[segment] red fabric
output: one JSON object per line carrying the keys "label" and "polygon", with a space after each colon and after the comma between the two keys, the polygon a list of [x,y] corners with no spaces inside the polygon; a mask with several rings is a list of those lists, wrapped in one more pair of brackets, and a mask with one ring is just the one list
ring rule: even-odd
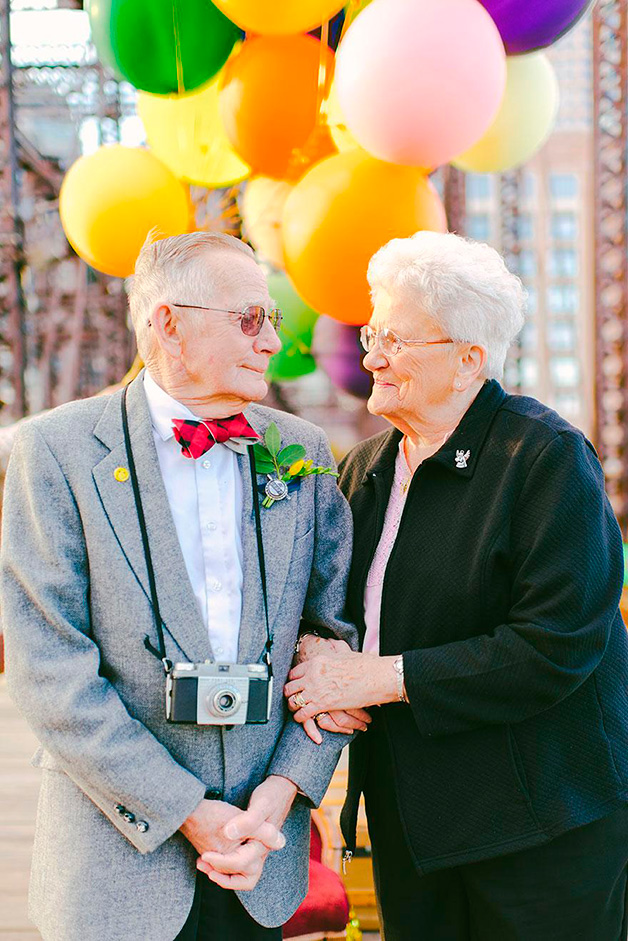
{"label": "red fabric", "polygon": [[172,421],[175,438],[180,445],[184,456],[195,459],[201,456],[209,450],[217,443],[223,443],[232,438],[244,438],[249,439],[253,442],[259,440],[259,436],[250,425],[242,413],[229,418],[218,420],[207,420],[203,421],[176,419]]}
{"label": "red fabric", "polygon": [[[297,911],[283,928],[283,939],[293,938],[303,935],[326,931],[340,932],[344,930],[349,920],[349,903],[343,882],[339,874],[320,862],[321,840],[317,830],[313,825],[311,852],[309,868],[309,888],[307,896]],[[318,853],[319,859],[313,858]]]}

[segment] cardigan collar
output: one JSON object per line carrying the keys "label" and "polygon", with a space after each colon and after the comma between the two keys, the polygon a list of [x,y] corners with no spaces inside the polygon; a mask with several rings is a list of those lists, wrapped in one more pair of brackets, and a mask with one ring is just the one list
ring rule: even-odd
{"label": "cardigan collar", "polygon": [[[451,435],[436,453],[424,461],[422,466],[432,463],[439,463],[446,469],[460,476],[469,477],[473,475],[483,444],[495,415],[508,395],[497,380],[487,380]],[[363,482],[389,470],[395,462],[402,433],[393,427],[384,438],[380,446],[366,469]]]}

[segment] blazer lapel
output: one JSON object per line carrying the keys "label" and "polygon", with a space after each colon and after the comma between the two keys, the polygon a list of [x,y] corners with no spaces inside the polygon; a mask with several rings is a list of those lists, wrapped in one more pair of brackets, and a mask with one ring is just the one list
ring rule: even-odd
{"label": "blazer lapel", "polygon": [[[238,659],[239,663],[256,662],[262,654],[266,638],[266,630],[262,587],[259,563],[249,454],[237,454],[243,485],[242,539],[243,555],[243,603],[239,639]],[[269,620],[271,635],[279,609],[289,571],[297,517],[299,489],[287,499],[277,502],[270,508],[262,508],[263,494],[259,494],[261,524],[268,594]],[[262,438],[269,421],[251,406],[244,414]],[[257,483],[261,484],[268,479],[264,475],[257,475]]]}
{"label": "blazer lapel", "polygon": [[[212,656],[207,632],[192,589],[162,479],[143,384],[143,371],[129,387],[127,402],[130,434],[146,522],[161,614],[167,630],[190,661],[202,661]],[[94,431],[95,435],[110,449],[110,453],[93,469],[93,477],[107,516],[130,566],[150,601],[150,588],[131,480],[120,481],[113,475],[117,467],[129,467],[124,443],[121,416],[121,392],[113,396]],[[153,627],[150,638],[153,646],[158,646]]]}

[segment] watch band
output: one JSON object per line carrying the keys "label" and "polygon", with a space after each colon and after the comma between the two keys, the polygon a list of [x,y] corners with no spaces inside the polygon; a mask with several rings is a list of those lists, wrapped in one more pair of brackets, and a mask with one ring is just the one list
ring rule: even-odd
{"label": "watch band", "polygon": [[408,702],[404,681],[404,670],[403,655],[401,655],[392,662],[396,673],[398,701],[402,702]]}
{"label": "watch band", "polygon": [[303,639],[304,638],[309,635],[318,637],[322,636],[318,632],[312,629],[309,629],[302,632],[298,637],[294,646],[294,652],[295,656],[299,654],[300,646]]}

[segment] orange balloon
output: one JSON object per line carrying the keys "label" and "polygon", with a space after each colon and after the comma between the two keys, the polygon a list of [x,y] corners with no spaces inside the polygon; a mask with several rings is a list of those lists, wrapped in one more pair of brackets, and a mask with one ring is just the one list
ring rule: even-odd
{"label": "orange balloon", "polygon": [[318,40],[308,35],[258,37],[246,40],[238,53],[229,60],[223,71],[220,99],[220,106],[224,127],[233,147],[255,173],[281,179],[287,174],[293,161],[298,158],[299,151],[307,145],[317,123],[319,67],[322,61],[326,67],[325,95],[332,79],[334,57],[332,52]]}
{"label": "orange balloon", "polygon": [[393,237],[407,237],[419,230],[447,231],[447,225],[444,207],[432,183],[421,169],[387,163],[371,157],[362,150],[352,150],[326,159],[314,166],[292,190],[285,204],[282,222],[286,271],[302,299],[317,311],[349,324],[368,323],[372,309],[366,275],[369,260],[378,249]]}

